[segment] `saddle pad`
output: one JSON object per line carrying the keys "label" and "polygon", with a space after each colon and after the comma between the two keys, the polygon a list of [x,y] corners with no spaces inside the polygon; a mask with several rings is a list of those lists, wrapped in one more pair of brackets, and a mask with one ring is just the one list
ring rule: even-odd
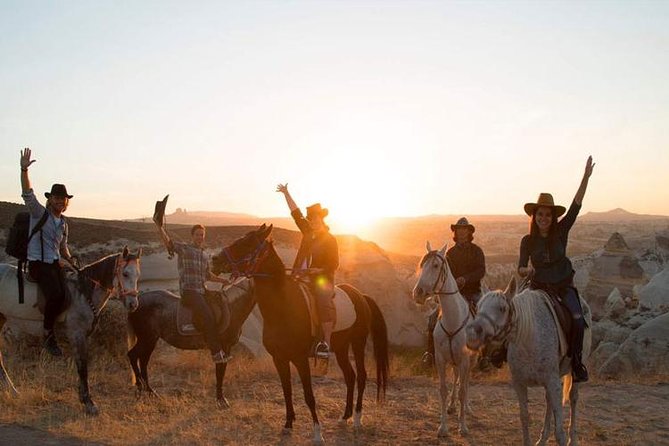
{"label": "saddle pad", "polygon": [[545,304],[549,309],[554,321],[558,333],[559,343],[559,354],[561,358],[566,357],[568,352],[568,345],[565,333],[560,323],[557,315],[553,306],[551,302],[550,297],[546,292],[542,292],[541,294]]}
{"label": "saddle pad", "polygon": [[201,333],[196,329],[192,319],[192,310],[181,303],[183,302],[179,302],[177,310],[177,323],[178,333],[183,336],[200,335]]}
{"label": "saddle pad", "polygon": [[[335,311],[335,323],[333,332],[341,331],[349,328],[355,323],[357,316],[353,303],[347,293],[336,285],[333,300]],[[298,282],[299,287],[303,295],[311,316],[312,334],[315,336],[318,331],[317,327],[319,323],[315,300],[307,284],[303,282]]]}

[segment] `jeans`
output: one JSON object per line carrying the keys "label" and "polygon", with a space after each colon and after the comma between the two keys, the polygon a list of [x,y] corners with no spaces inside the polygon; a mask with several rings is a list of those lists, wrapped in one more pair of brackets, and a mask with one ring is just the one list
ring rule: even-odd
{"label": "jeans", "polygon": [[183,304],[192,310],[193,314],[193,321],[196,328],[203,333],[205,341],[212,354],[216,354],[223,349],[219,338],[217,326],[209,304],[206,302],[204,294],[193,290],[183,290],[182,293]]}

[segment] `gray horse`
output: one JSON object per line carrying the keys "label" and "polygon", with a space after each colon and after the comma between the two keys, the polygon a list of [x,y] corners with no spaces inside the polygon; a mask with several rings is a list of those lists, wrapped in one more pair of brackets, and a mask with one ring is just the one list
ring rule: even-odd
{"label": "gray horse", "polygon": [[[477,317],[466,327],[467,345],[470,349],[477,350],[489,341],[506,339],[508,343],[508,360],[512,378],[512,385],[518,397],[523,435],[523,446],[530,446],[528,400],[528,386],[541,386],[545,388],[546,402],[544,425],[537,445],[545,445],[550,435],[552,418],[555,422],[555,436],[558,444],[562,446],[567,444],[563,423],[562,405],[568,401],[570,405],[569,445],[577,445],[576,421],[578,394],[578,384],[572,382],[571,371],[571,360],[566,354],[565,342],[561,342],[557,326],[551,311],[546,303],[544,291],[527,289],[516,295],[516,281],[513,277],[506,290],[489,292],[479,301]],[[585,329],[583,355],[586,359],[590,352],[591,336],[590,328]],[[591,322],[591,313],[586,301],[580,299],[585,319],[589,328]]]}
{"label": "gray horse", "polygon": [[[79,398],[89,415],[96,415],[98,410],[90,395],[88,383],[88,358],[87,337],[95,327],[100,313],[112,295],[116,294],[123,302],[127,310],[131,312],[138,308],[137,285],[140,273],[139,259],[141,251],[135,255],[130,253],[125,247],[123,252],[105,257],[82,268],[78,273],[69,275],[66,281],[69,291],[69,299],[58,320],[65,323],[66,331],[79,376]],[[0,264],[0,328],[7,322],[24,322],[15,326],[29,331],[36,328],[40,333],[43,317],[37,303],[40,292],[36,284],[28,281],[25,282],[25,301],[21,303],[18,298],[18,286],[16,278],[16,266]],[[6,371],[0,353],[0,385],[5,385],[12,393],[18,393]]]}

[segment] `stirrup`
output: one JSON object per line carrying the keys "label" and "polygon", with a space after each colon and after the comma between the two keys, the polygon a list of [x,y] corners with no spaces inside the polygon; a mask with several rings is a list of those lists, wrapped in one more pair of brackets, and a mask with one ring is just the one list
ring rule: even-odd
{"label": "stirrup", "polygon": [[316,345],[315,352],[316,357],[321,358],[328,359],[330,356],[330,349],[327,343],[323,341],[321,341]]}
{"label": "stirrup", "polygon": [[588,372],[586,368],[581,362],[577,364],[572,364],[572,378],[575,383],[586,382],[589,380]]}
{"label": "stirrup", "polygon": [[421,361],[424,367],[429,368],[427,367],[432,367],[434,364],[434,356],[431,352],[427,351],[422,355]]}
{"label": "stirrup", "polygon": [[232,359],[231,355],[227,354],[222,350],[217,353],[212,355],[212,358],[213,362],[217,364],[221,363],[223,364],[228,362]]}

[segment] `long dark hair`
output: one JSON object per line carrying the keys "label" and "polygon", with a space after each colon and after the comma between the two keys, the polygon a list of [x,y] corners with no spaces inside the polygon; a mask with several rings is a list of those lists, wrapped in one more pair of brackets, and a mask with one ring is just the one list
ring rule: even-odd
{"label": "long dark hair", "polygon": [[[536,222],[536,214],[539,208],[544,206],[538,206],[534,211],[530,219],[529,228],[530,237],[533,239],[540,237],[540,231]],[[548,208],[551,209],[551,224],[549,230],[548,238],[552,239],[556,236],[558,227],[557,224],[558,222],[556,213],[554,208]]]}

